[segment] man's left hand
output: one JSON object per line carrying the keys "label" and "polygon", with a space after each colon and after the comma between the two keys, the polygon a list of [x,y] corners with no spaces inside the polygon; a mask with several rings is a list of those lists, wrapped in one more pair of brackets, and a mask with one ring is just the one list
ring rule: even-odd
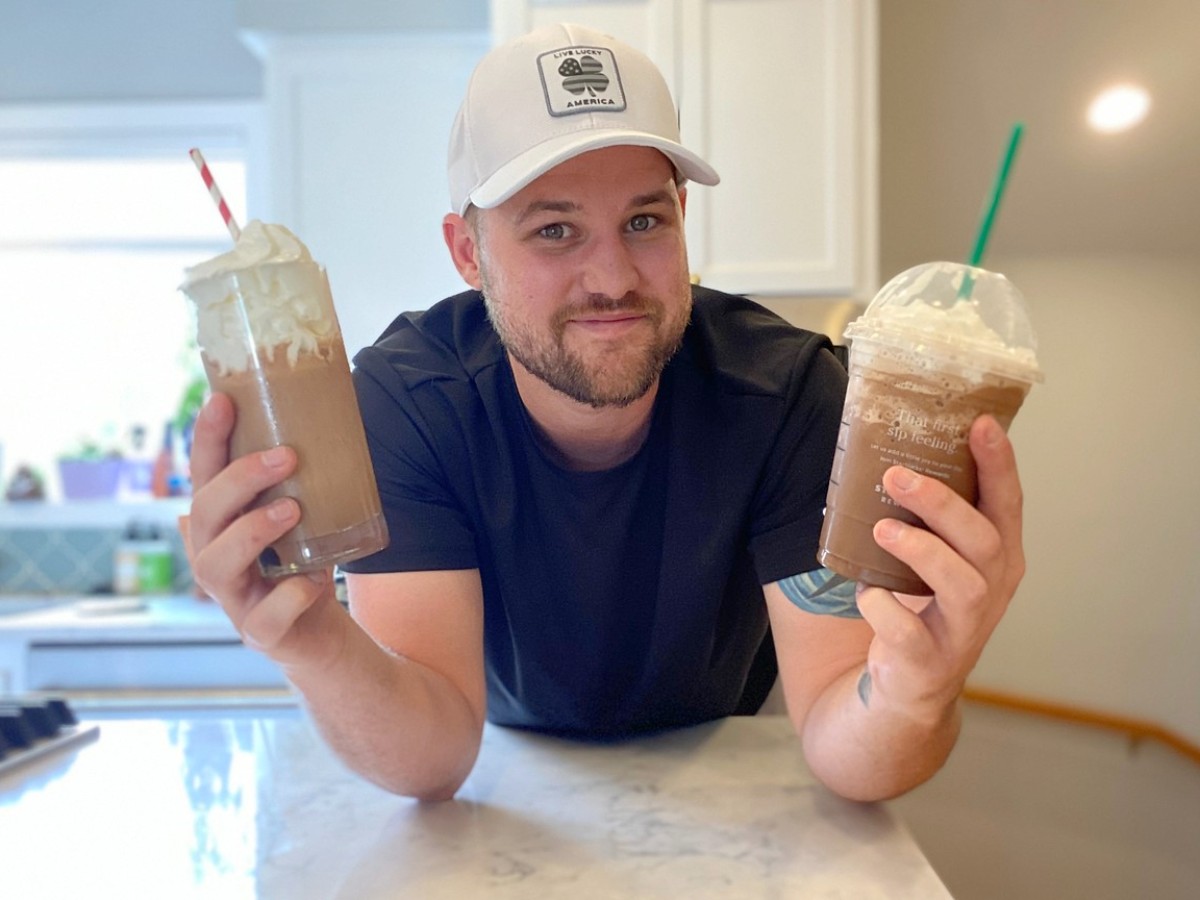
{"label": "man's left hand", "polygon": [[919,475],[902,467],[894,467],[885,474],[884,486],[895,501],[924,520],[929,531],[888,518],[876,524],[874,535],[880,546],[913,568],[935,592],[932,598],[900,595],[879,587],[860,587],[857,605],[875,632],[868,654],[869,704],[880,703],[915,720],[931,724],[951,714],[967,678],[1007,608],[1026,569],[1021,537],[1023,497],[1012,446],[1000,425],[988,415],[974,422],[968,440],[978,468],[979,500],[975,508],[938,479]]}

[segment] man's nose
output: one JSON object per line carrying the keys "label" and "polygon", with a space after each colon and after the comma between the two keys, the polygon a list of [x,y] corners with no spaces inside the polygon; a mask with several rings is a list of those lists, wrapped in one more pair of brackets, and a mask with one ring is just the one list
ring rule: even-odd
{"label": "man's nose", "polygon": [[585,260],[582,276],[582,286],[588,294],[618,299],[637,290],[640,277],[631,249],[625,241],[618,236],[594,240]]}

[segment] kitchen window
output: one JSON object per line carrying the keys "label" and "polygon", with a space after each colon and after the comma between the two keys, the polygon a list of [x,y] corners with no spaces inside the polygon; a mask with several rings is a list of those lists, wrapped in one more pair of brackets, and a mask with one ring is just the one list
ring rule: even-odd
{"label": "kitchen window", "polygon": [[0,484],[8,486],[19,465],[33,466],[42,476],[49,500],[62,497],[57,458],[86,448],[152,456],[161,448],[167,422],[174,419],[190,383],[201,377],[187,304],[177,290],[184,268],[230,248],[229,237],[188,155],[188,148],[200,145],[236,217],[246,220],[248,159],[251,155],[258,109],[252,104],[18,109],[0,107],[0,195],[4,212],[0,219],[0,387]]}

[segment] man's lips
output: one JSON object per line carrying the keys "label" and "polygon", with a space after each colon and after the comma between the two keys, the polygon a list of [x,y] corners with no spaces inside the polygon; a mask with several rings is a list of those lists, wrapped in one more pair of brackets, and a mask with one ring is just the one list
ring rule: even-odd
{"label": "man's lips", "polygon": [[645,318],[645,313],[629,311],[630,312],[610,313],[597,313],[583,314],[578,316],[572,317],[571,321],[586,323],[606,323],[640,319]]}
{"label": "man's lips", "polygon": [[567,323],[590,333],[602,336],[616,336],[634,328],[639,324],[647,320],[646,314],[639,312],[622,312],[618,313],[588,313],[569,319]]}

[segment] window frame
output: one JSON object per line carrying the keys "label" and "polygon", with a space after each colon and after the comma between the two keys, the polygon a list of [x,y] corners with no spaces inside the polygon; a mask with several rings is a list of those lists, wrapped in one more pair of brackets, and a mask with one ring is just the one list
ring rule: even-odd
{"label": "window frame", "polygon": [[[245,160],[247,220],[254,217],[253,211],[263,206],[265,143],[265,106],[260,101],[230,101],[211,102],[193,101],[77,104],[0,104],[0,161],[33,158],[66,158],[99,159],[123,157],[177,159],[191,147],[201,147],[209,157],[217,158],[232,150]],[[196,190],[203,190],[197,173]],[[66,248],[69,242],[51,245]],[[10,459],[0,463],[9,468]]]}
{"label": "window frame", "polygon": [[[113,104],[0,104],[0,157],[63,156],[104,157],[137,155],[171,157],[195,145],[211,153],[237,148],[245,154],[248,188],[263,181],[259,176],[264,156],[264,105],[256,101],[188,102],[181,101]],[[248,193],[249,208],[258,209],[264,197]]]}

